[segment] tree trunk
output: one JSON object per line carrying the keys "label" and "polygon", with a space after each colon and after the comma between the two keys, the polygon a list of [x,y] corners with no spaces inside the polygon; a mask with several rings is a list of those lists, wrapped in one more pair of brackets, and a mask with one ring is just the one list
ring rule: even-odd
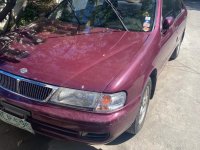
{"label": "tree trunk", "polygon": [[7,1],[6,5],[0,13],[0,22],[2,22],[10,12],[11,12],[15,5],[17,0],[7,0]]}
{"label": "tree trunk", "polygon": [[24,12],[28,4],[28,0],[23,0],[23,2],[21,6],[18,11],[17,15],[15,19],[15,25],[12,27],[16,27],[18,25],[22,15]]}

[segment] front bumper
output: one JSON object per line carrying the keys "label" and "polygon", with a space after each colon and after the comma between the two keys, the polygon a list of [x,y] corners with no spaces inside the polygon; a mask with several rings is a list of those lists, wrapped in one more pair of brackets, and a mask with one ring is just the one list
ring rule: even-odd
{"label": "front bumper", "polygon": [[1,101],[2,101],[25,110],[31,114],[27,116],[27,120],[31,123],[36,133],[38,133],[55,138],[78,141],[86,143],[93,144],[109,143],[115,139],[125,131],[129,128],[133,121],[136,116],[139,104],[139,98],[138,98],[127,105],[122,109],[116,112],[109,114],[100,114],[89,112],[82,111],[69,108],[61,107],[46,103],[42,103],[34,102],[30,100],[9,92],[2,89],[0,89],[0,97]]}

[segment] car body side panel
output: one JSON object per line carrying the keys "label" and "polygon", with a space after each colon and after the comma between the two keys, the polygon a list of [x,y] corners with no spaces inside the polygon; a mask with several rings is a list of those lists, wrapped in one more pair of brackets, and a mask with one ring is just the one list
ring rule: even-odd
{"label": "car body side panel", "polygon": [[[141,93],[144,86],[147,81],[148,78],[155,68],[158,72],[159,75],[165,65],[168,61],[171,55],[176,47],[178,43],[178,34],[174,25],[164,34],[163,34],[161,30],[162,24],[162,1],[157,1],[157,18],[155,24],[155,28],[151,33],[145,43],[141,48],[138,54],[130,64],[132,65],[126,67],[107,87],[105,91],[108,92],[114,92],[122,90],[127,89],[128,97],[128,101],[134,99],[134,97],[140,96]],[[181,16],[179,20],[180,25],[178,29],[179,29],[182,33],[185,28],[186,24],[185,25],[186,14],[187,14],[185,9],[184,12]],[[159,41],[159,45],[157,42],[154,41]]]}
{"label": "car body side panel", "polygon": [[176,31],[178,35],[178,37],[179,43],[182,39],[182,37],[184,32],[186,28],[187,13],[187,11],[185,7],[184,7],[179,15],[179,17],[178,15],[175,21],[175,27],[177,30]]}

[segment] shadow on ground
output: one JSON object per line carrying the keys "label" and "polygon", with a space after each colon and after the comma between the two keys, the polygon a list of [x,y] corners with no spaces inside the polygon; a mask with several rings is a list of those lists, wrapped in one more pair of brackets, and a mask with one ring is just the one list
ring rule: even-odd
{"label": "shadow on ground", "polygon": [[73,150],[98,150],[92,146],[86,144],[75,142],[69,141],[54,140],[50,138],[40,135],[35,135],[29,134],[29,133],[14,127],[6,124],[2,122],[0,122],[0,136],[1,134],[0,146],[2,150],[64,150],[68,149]]}
{"label": "shadow on ground", "polygon": [[[4,140],[0,140],[1,149],[8,150],[55,150],[64,150],[68,149],[73,150],[99,150],[101,149],[97,149],[92,146],[85,144],[77,142],[68,141],[56,140],[40,135],[35,135],[29,134],[29,133],[14,127],[6,124],[2,122],[0,122],[0,131],[1,139],[5,139]],[[130,139],[134,136],[133,135],[126,133],[124,133],[118,138],[112,142],[106,145],[117,145],[129,140]]]}

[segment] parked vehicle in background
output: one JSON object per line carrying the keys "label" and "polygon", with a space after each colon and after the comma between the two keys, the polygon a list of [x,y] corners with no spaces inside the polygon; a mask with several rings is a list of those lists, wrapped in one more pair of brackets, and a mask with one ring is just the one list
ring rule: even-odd
{"label": "parked vehicle in background", "polygon": [[153,98],[154,92],[156,87],[157,77],[168,60],[172,60],[177,58],[184,35],[186,27],[187,11],[181,0],[74,0],[71,1],[65,0],[45,19],[41,19],[29,25],[9,33],[0,39],[0,92],[1,100],[0,119],[8,123],[33,133],[38,133],[57,138],[75,140],[88,143],[108,143],[115,139],[126,131],[132,134],[136,134],[143,126],[149,103],[149,100]]}

